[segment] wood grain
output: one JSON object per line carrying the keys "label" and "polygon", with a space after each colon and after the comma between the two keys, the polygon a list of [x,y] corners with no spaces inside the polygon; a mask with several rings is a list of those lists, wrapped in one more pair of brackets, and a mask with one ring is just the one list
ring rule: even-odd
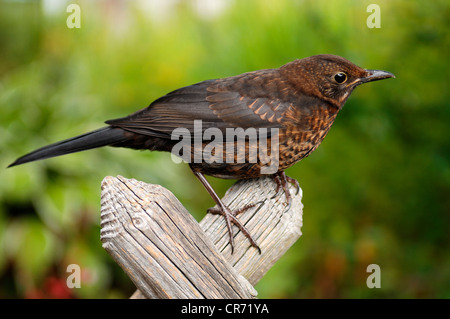
{"label": "wood grain", "polygon": [[[284,192],[275,193],[276,185],[270,177],[251,180],[239,181],[230,188],[223,200],[232,209],[251,203],[259,203],[238,217],[250,231],[262,249],[262,254],[249,245],[248,241],[235,227],[235,252],[231,254],[224,219],[219,215],[207,214],[199,225],[169,190],[157,185],[148,184],[119,176],[105,178],[102,183],[101,239],[104,247],[135,284],[138,290],[131,298],[253,298],[257,295],[253,287],[272,266],[297,239],[301,235],[302,215],[301,192],[294,196],[290,209],[285,205]],[[296,190],[293,186],[290,193],[294,195]]]}

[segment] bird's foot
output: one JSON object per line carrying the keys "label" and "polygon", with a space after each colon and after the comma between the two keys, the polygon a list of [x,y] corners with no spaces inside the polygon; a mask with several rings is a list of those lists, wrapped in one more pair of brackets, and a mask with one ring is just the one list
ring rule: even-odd
{"label": "bird's foot", "polygon": [[283,190],[286,198],[286,202],[289,210],[292,202],[292,197],[290,192],[289,189],[288,183],[289,183],[295,186],[297,191],[296,192],[296,196],[299,192],[300,188],[298,181],[286,175],[284,171],[280,171],[273,175],[274,180],[277,186],[276,190],[276,194],[271,198],[274,198],[281,188]]}
{"label": "bird's foot", "polygon": [[229,241],[231,248],[232,254],[234,250],[234,233],[232,228],[232,224],[236,225],[239,229],[250,242],[250,244],[258,250],[261,255],[261,250],[257,243],[252,237],[250,233],[242,223],[238,220],[236,216],[257,205],[257,203],[253,204],[249,204],[237,210],[231,211],[227,206],[223,205],[218,205],[218,207],[209,208],[207,213],[215,214],[219,214],[224,216],[229,236]]}

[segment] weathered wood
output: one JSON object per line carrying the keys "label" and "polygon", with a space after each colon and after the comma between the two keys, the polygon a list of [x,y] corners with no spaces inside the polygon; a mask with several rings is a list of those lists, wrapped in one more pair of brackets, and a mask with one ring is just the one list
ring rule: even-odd
{"label": "weathered wood", "polygon": [[196,221],[170,192],[158,185],[149,185],[135,180],[107,177],[103,183],[101,224],[102,228],[101,235],[103,246],[126,272],[144,295],[149,298],[251,298],[252,294],[249,290],[244,278],[237,273],[224,259],[201,229]]}
{"label": "weathered wood", "polygon": [[[134,180],[130,180],[120,177],[106,177],[102,184],[102,198],[101,237],[104,247],[129,276],[139,289],[131,298],[252,298],[257,294],[252,287],[301,235],[302,213],[301,192],[294,196],[290,210],[285,205],[285,198],[282,191],[275,194],[276,187],[271,178],[264,178],[238,182],[230,188],[223,200],[232,209],[251,203],[259,203],[239,216],[240,220],[245,224],[262,249],[261,255],[235,227],[235,251],[232,255],[228,242],[228,236],[223,218],[219,215],[207,214],[199,225],[170,192],[159,185],[152,185]],[[294,195],[296,190],[293,186],[290,191]]]}

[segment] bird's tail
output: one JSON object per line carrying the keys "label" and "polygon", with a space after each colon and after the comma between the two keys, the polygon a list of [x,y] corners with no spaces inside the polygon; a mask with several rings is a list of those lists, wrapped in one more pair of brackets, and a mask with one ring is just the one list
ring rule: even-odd
{"label": "bird's tail", "polygon": [[72,138],[49,145],[36,150],[19,158],[7,167],[10,167],[30,162],[77,152],[100,147],[127,141],[123,130],[119,128],[105,127],[104,128],[94,131]]}

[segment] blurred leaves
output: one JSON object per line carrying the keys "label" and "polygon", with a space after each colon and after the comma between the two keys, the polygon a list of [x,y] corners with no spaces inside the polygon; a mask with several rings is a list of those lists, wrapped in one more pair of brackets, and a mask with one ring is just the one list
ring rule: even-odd
{"label": "blurred leaves", "polygon": [[[105,120],[124,116],[148,105],[152,100],[174,89],[206,79],[229,76],[258,69],[276,67],[294,59],[321,53],[341,55],[364,67],[392,71],[398,78],[362,86],[353,93],[324,142],[311,156],[288,170],[289,175],[299,180],[304,192],[304,224],[301,238],[256,287],[262,298],[378,298],[449,297],[450,265],[448,232],[450,200],[449,129],[448,56],[450,45],[448,1],[440,0],[430,3],[402,0],[377,2],[381,9],[381,29],[369,29],[366,25],[368,1],[255,1],[217,1],[198,1],[79,1],[82,15],[81,29],[67,29],[65,2],[33,1],[0,1],[0,133],[3,138],[0,166],[5,167],[17,157],[38,147],[101,127]],[[0,297],[79,297],[129,297],[134,287],[102,248],[99,238],[100,182],[107,175],[120,175],[162,185],[171,190],[198,220],[213,202],[185,166],[172,163],[168,154],[112,149],[99,149],[0,171]],[[82,270],[82,289],[64,290],[66,267],[72,263],[79,264]],[[368,289],[366,267],[373,262],[381,266],[381,289]],[[222,195],[232,182],[211,178],[214,187]]]}

